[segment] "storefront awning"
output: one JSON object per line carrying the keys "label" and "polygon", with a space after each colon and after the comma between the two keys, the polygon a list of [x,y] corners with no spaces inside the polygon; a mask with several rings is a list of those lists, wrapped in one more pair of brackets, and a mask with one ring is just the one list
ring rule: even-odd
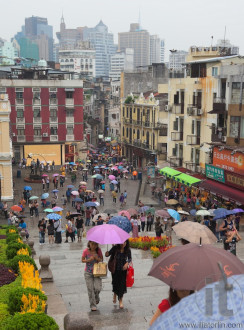
{"label": "storefront awning", "polygon": [[183,173],[175,177],[175,180],[182,183],[183,184],[188,186],[192,186],[191,185],[201,181],[201,180],[189,175]]}
{"label": "storefront awning", "polygon": [[176,170],[169,167],[165,167],[159,170],[160,174],[162,174],[166,176],[171,177],[176,176],[182,174],[182,173]]}
{"label": "storefront awning", "polygon": [[244,204],[244,192],[213,180],[207,180],[200,183],[199,182],[199,187],[200,189],[209,190],[211,193],[220,195],[225,199],[229,200],[230,199],[235,201],[240,204]]}

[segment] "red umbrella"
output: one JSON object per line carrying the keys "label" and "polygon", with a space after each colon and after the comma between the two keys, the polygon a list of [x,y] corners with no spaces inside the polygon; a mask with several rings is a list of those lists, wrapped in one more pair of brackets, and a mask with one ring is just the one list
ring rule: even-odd
{"label": "red umbrella", "polygon": [[12,210],[18,212],[22,211],[22,208],[21,207],[17,205],[13,205],[11,208]]}
{"label": "red umbrella", "polygon": [[136,209],[130,208],[126,211],[131,215],[137,215],[138,213],[138,211]]}
{"label": "red umbrella", "polygon": [[218,264],[220,262],[227,277],[244,273],[244,264],[235,256],[231,253],[223,249],[217,248],[210,245],[199,245],[192,243],[190,243],[183,246],[178,246],[170,249],[163,253],[155,260],[151,269],[148,275],[152,276],[159,279],[170,286],[172,288],[176,290],[198,290],[205,286],[209,281],[214,282],[221,280],[222,276]]}
{"label": "red umbrella", "polygon": [[171,217],[167,211],[165,210],[159,210],[157,211],[156,212],[156,216],[158,216],[166,218],[170,218]]}

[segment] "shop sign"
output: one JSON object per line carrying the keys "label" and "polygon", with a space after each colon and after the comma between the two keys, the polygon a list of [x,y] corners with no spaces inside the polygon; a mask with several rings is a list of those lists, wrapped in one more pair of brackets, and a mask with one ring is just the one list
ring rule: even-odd
{"label": "shop sign", "polygon": [[155,166],[151,166],[147,167],[147,176],[151,178],[155,178]]}
{"label": "shop sign", "polygon": [[105,141],[107,142],[111,141],[111,137],[105,137]]}
{"label": "shop sign", "polygon": [[[105,137],[101,134],[99,135],[98,136],[99,139],[103,139]],[[106,139],[105,140],[106,142]]]}
{"label": "shop sign", "polygon": [[221,168],[230,172],[234,172],[238,174],[244,175],[244,154],[239,152],[234,153],[232,152],[234,151],[225,149],[220,151],[218,147],[215,147],[213,151],[213,165],[219,168]]}
{"label": "shop sign", "polygon": [[225,179],[224,170],[220,168],[210,165],[206,164],[205,167],[205,169],[206,177],[220,182],[225,183]]}
{"label": "shop sign", "polygon": [[225,173],[226,183],[229,185],[241,190],[244,190],[244,177],[239,175],[238,175],[228,172]]}

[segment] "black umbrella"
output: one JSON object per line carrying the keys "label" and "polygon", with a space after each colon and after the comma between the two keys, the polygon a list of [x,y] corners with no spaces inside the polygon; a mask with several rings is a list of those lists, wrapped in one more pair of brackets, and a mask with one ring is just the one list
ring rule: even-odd
{"label": "black umbrella", "polygon": [[69,219],[74,217],[81,216],[81,213],[75,212],[73,213],[72,213],[68,216],[65,218]]}
{"label": "black umbrella", "polygon": [[107,210],[103,211],[104,212],[102,213],[113,214],[117,213],[117,210],[113,209],[105,209]]}

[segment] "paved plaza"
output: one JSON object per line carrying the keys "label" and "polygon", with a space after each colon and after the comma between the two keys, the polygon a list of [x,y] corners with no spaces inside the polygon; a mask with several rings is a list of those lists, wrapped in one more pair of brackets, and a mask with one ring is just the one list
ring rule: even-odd
{"label": "paved plaza", "polygon": [[[94,329],[110,330],[115,329],[148,329],[150,320],[160,301],[167,296],[168,290],[168,286],[156,279],[147,275],[151,267],[153,261],[150,251],[145,251],[132,249],[132,255],[135,272],[135,283],[133,287],[128,289],[124,299],[124,310],[118,309],[118,304],[114,305],[112,302],[112,295],[111,276],[109,272],[107,279],[103,279],[103,289],[100,295],[101,300],[99,304],[97,312],[90,312],[87,292],[84,277],[84,269],[85,265],[81,263],[81,258],[82,252],[86,247],[87,241],[83,238],[82,243],[73,243],[54,245],[45,244],[40,246],[38,237],[37,218],[28,218],[26,220],[30,233],[31,239],[35,241],[36,259],[37,263],[39,255],[44,254],[50,255],[51,259],[51,263],[50,267],[52,271],[55,285],[51,284],[44,285],[44,289],[48,296],[48,313],[56,319],[62,329],[63,316],[68,312],[75,312],[79,313],[90,320],[94,325]],[[136,196],[138,192],[139,181],[126,180],[121,180],[121,191],[127,190],[128,195],[126,208],[135,207]],[[100,212],[108,208],[115,208],[108,185],[106,183],[105,202],[105,206],[98,208]],[[15,180],[15,202],[17,203],[23,191],[24,182],[22,172],[22,178]],[[244,242],[242,241],[237,244],[237,255],[244,263]],[[41,184],[31,184],[33,189],[32,194],[39,196],[43,193]],[[69,176],[65,183],[65,187],[60,189],[59,198],[65,192],[67,184],[71,184]],[[145,187],[147,202],[151,201],[149,188]],[[173,235],[173,244],[178,245],[180,241]],[[88,179],[88,188],[92,188],[92,178]],[[107,249],[107,246],[102,246],[103,255]],[[223,248],[222,244],[216,244],[217,247]],[[15,179],[16,178],[16,169],[15,167],[14,172]],[[82,180],[78,176],[77,183]],[[50,184],[50,192],[54,186]],[[119,201],[116,207],[119,211]],[[66,209],[72,209],[69,204]],[[40,218],[45,214],[40,213]],[[65,219],[62,226],[65,227]],[[152,231],[149,235],[154,235]],[[57,205],[61,206],[58,202]]]}

